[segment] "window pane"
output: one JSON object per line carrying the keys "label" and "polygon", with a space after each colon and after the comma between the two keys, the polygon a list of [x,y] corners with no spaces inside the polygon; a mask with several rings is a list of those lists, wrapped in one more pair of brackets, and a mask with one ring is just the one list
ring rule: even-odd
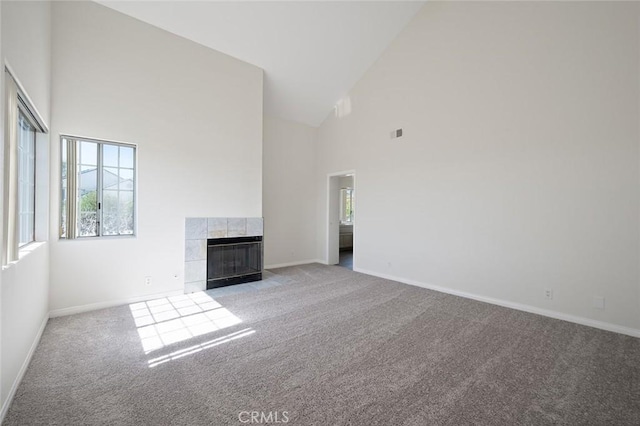
{"label": "window pane", "polygon": [[113,145],[103,144],[103,166],[108,167],[118,167],[118,146]]}
{"label": "window pane", "polygon": [[117,168],[104,168],[103,177],[103,181],[102,185],[104,190],[111,189],[117,190],[119,181],[118,170]]}
{"label": "window pane", "polygon": [[67,235],[67,231],[66,227],[67,223],[67,140],[62,138],[61,147],[61,204],[60,231],[60,236],[66,239]]}
{"label": "window pane", "polygon": [[119,202],[119,234],[133,234],[134,226],[134,198],[133,191],[120,191]]}
{"label": "window pane", "polygon": [[25,116],[19,111],[18,122],[18,231],[18,245],[21,246],[34,241],[35,227],[35,130]]}
{"label": "window pane", "polygon": [[91,191],[80,195],[79,206],[79,223],[78,230],[80,236],[96,236],[98,231],[97,230],[97,191]]}
{"label": "window pane", "polygon": [[95,166],[81,166],[80,171],[78,190],[78,236],[98,236],[97,193],[97,170]]}
{"label": "window pane", "polygon": [[[103,235],[114,235],[133,234],[134,222],[134,170],[131,168],[125,168],[122,166],[133,166],[133,148],[113,145],[103,144],[103,151],[106,155],[103,159],[102,195],[103,199],[103,208],[102,212],[103,224]],[[106,159],[107,152],[116,153],[120,153],[115,162],[110,160],[108,165]],[[119,163],[120,167],[116,167]]]}
{"label": "window pane", "polygon": [[125,190],[134,191],[134,184],[133,180],[134,176],[133,170],[129,169],[119,169],[119,176],[120,180],[119,185],[120,190]]}
{"label": "window pane", "polygon": [[103,193],[103,212],[102,210],[103,218],[103,235],[118,235],[118,190],[104,190]]}
{"label": "window pane", "polygon": [[89,192],[95,192],[97,188],[97,171],[96,167],[86,166],[81,167],[79,183],[79,193],[80,197]]}
{"label": "window pane", "polygon": [[79,223],[78,236],[97,236],[97,212],[80,212],[79,219],[78,217]]}
{"label": "window pane", "polygon": [[97,166],[97,144],[92,142],[88,142],[82,141],[84,142],[80,142],[80,163],[84,165],[92,165]]}
{"label": "window pane", "polygon": [[132,147],[128,147],[120,146],[120,167],[133,168],[134,166],[134,150]]}

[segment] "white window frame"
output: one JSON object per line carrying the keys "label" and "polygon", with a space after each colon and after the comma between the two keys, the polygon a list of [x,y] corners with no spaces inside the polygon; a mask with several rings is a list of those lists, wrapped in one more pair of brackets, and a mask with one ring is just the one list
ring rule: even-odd
{"label": "white window frame", "polygon": [[[60,135],[61,146],[60,165],[60,215],[59,238],[64,239],[126,238],[135,237],[137,233],[137,145],[129,143],[113,141],[102,139],[64,135]],[[133,171],[132,184],[133,221],[131,233],[105,234],[103,215],[103,173],[105,168],[112,168],[104,165],[103,152],[103,146],[112,146],[130,148],[133,152],[133,168],[123,167],[118,164],[118,169],[128,169]],[[80,149],[78,148],[81,142],[87,142],[96,144],[97,154],[96,175],[96,182],[97,226],[95,235],[79,235],[80,200],[79,191],[80,174],[82,170],[78,170]],[[64,162],[67,168],[66,187],[62,175]]]}

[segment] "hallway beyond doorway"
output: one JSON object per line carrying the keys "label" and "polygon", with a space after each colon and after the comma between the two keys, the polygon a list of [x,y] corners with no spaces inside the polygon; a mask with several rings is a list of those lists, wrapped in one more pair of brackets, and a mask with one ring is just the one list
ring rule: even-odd
{"label": "hallway beyond doorway", "polygon": [[339,261],[338,266],[344,267],[350,270],[353,270],[353,251],[351,250],[343,250],[345,251],[340,251],[339,257]]}

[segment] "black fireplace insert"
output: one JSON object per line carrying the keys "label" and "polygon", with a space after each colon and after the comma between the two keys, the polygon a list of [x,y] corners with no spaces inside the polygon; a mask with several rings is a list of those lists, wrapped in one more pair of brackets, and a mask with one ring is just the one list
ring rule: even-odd
{"label": "black fireplace insert", "polygon": [[236,284],[258,281],[262,279],[262,236],[252,236],[250,237],[221,238],[207,239],[207,289],[211,289]]}

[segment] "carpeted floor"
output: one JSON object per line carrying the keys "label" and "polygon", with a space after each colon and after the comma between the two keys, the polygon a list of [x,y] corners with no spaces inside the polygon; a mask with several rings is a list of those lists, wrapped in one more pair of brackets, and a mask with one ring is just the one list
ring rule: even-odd
{"label": "carpeted floor", "polygon": [[633,338],[426,290],[353,272],[341,267],[316,265],[277,269],[262,288],[210,297],[206,293],[103,310],[51,320],[5,420],[6,425],[58,424],[63,425],[234,425],[249,424],[252,411],[263,412],[263,419],[295,425],[485,425],[551,424],[640,425],[640,339]]}

